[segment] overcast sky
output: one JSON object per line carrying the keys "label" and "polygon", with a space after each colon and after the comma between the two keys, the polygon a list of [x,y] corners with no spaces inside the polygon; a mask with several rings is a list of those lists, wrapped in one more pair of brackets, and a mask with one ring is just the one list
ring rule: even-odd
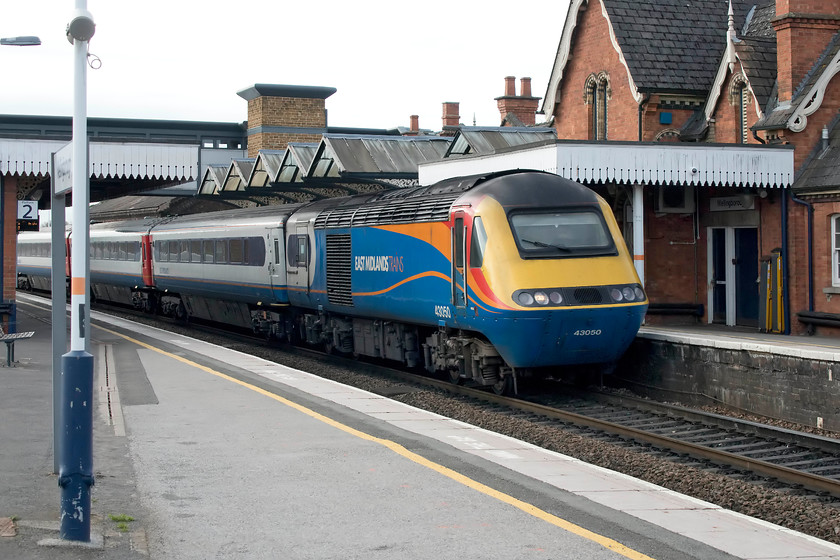
{"label": "overcast sky", "polygon": [[[88,116],[101,117],[240,122],[247,120],[246,102],[235,93],[256,83],[326,86],[338,89],[326,102],[330,126],[388,128],[410,125],[410,115],[419,114],[421,128],[440,130],[443,101],[460,102],[461,123],[497,126],[501,119],[494,98],[504,94],[504,76],[516,76],[517,95],[521,76],[532,77],[532,95],[543,97],[558,45],[568,0],[538,0],[516,4],[471,0],[427,0],[412,3],[389,0],[335,0],[287,1],[277,0],[199,1],[177,0],[88,0],[87,7],[97,26],[88,50],[102,62],[99,70],[88,69]],[[0,46],[0,66],[4,77],[0,91],[0,114],[71,116],[73,108],[73,50],[64,33],[75,7],[75,0],[4,0],[0,24],[0,37],[38,35],[43,45],[35,47]]]}

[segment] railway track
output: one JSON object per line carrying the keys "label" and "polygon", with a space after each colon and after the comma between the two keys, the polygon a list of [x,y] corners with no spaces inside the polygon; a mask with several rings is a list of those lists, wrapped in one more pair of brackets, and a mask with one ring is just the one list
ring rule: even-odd
{"label": "railway track", "polygon": [[[416,386],[431,388],[480,403],[501,414],[513,415],[566,431],[573,430],[587,437],[608,438],[621,445],[634,445],[648,452],[670,453],[674,460],[696,459],[706,469],[737,469],[736,476],[758,475],[795,489],[803,489],[840,500],[840,440],[663,403],[633,397],[571,390],[558,384],[551,384],[543,391],[535,391],[520,397],[498,396],[484,389],[478,389],[366,362],[363,369],[356,361],[329,355],[330,362],[349,363],[369,374],[384,376]],[[230,342],[231,337],[259,353],[266,348],[265,341],[204,325],[190,325],[191,331],[199,330],[210,336],[223,336]],[[149,320],[149,316],[107,306],[106,310]],[[295,352],[326,359],[327,354],[296,348]]]}
{"label": "railway track", "polygon": [[571,425],[616,436],[625,440],[652,446],[656,449],[709,462],[712,466],[729,467],[771,478],[785,484],[827,494],[840,499],[840,441],[834,439],[689,409],[630,397],[617,397],[596,393],[585,395],[541,395],[523,399],[499,397],[459,386],[457,392],[536,416],[561,422],[567,428]]}
{"label": "railway track", "polygon": [[[106,306],[101,310],[145,323],[166,324],[165,328],[186,329],[191,337],[223,337],[227,347],[234,343],[240,349],[277,361],[278,354],[303,356],[303,360],[326,360],[344,370],[352,370],[351,378],[358,374],[394,380],[397,386],[373,392],[386,392],[391,396],[428,389],[447,394],[492,413],[623,447],[630,447],[672,462],[681,463],[741,480],[752,480],[787,493],[811,496],[819,501],[840,507],[840,440],[663,403],[628,396],[576,391],[554,383],[546,391],[534,391],[516,398],[495,395],[491,392],[365,362],[360,362],[303,349],[279,349],[253,337],[196,324],[187,326],[125,309]],[[356,383],[342,375],[342,382]]]}
{"label": "railway track", "polygon": [[[616,444],[640,446],[644,451],[670,453],[675,460],[685,460],[686,456],[697,460],[701,467],[714,470],[737,469],[735,476],[756,475],[795,489],[801,489],[840,500],[840,440],[749,421],[737,418],[634,397],[580,391],[556,384],[520,397],[499,396],[485,389],[474,388],[365,362],[365,371],[399,380],[413,385],[432,388],[485,404],[498,413],[512,415],[567,431],[574,430],[588,437],[611,438]],[[329,360],[346,364],[348,360],[358,369],[358,362],[330,355]],[[315,351],[296,350],[324,359],[326,355]],[[242,341],[256,342],[245,335],[238,335]],[[200,327],[207,332],[218,332],[207,327]]]}

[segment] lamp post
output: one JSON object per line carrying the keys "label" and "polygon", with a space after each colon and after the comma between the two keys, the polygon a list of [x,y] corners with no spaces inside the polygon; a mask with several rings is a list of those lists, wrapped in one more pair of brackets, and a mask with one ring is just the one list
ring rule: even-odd
{"label": "lamp post", "polygon": [[88,43],[95,31],[93,18],[86,8],[86,0],[76,0],[73,18],[67,27],[67,38],[74,47],[74,105],[72,125],[72,180],[73,200],[72,209],[73,233],[71,249],[71,338],[70,351],[62,356],[61,390],[63,434],[58,483],[61,489],[60,539],[90,542],[90,488],[94,482],[92,461],[93,356],[86,351],[88,332],[86,321],[88,311],[89,283],[87,272],[89,264],[89,202],[86,97],[86,71]]}
{"label": "lamp post", "polygon": [[0,38],[0,45],[9,46],[37,46],[41,44],[40,39],[36,36],[17,36],[19,37]]}

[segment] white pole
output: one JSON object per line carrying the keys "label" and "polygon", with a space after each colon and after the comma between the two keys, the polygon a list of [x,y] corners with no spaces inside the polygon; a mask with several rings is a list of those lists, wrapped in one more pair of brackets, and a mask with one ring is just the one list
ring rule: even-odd
{"label": "white pole", "polygon": [[[88,300],[89,283],[86,274],[88,258],[89,234],[89,208],[87,135],[86,90],[87,41],[74,40],[74,95],[72,127],[72,234],[71,257],[71,351],[83,351],[86,347],[87,328],[84,324]],[[86,0],[76,0],[76,10],[86,10]]]}
{"label": "white pole", "polygon": [[643,185],[636,182],[633,186],[633,237],[634,261],[637,273],[643,287],[645,284],[645,266],[644,227],[644,208]]}
{"label": "white pole", "polygon": [[61,389],[61,423],[63,427],[63,438],[60,448],[59,474],[58,483],[61,489],[60,538],[73,541],[90,542],[91,487],[94,483],[92,406],[93,400],[93,356],[86,351],[90,328],[87,324],[89,283],[88,277],[89,259],[89,194],[88,149],[86,103],[86,68],[88,43],[96,28],[86,8],[86,0],[76,0],[76,10],[67,30],[68,36],[74,47],[74,97],[72,155],[72,188],[73,192],[71,254],[71,350],[62,356]]}

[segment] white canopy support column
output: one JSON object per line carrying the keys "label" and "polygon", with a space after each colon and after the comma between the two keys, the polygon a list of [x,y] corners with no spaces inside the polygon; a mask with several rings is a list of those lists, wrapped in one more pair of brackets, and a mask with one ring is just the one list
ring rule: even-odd
{"label": "white canopy support column", "polygon": [[643,185],[639,183],[633,183],[633,240],[634,264],[643,288],[645,284],[644,264],[645,255],[644,238],[644,208]]}

